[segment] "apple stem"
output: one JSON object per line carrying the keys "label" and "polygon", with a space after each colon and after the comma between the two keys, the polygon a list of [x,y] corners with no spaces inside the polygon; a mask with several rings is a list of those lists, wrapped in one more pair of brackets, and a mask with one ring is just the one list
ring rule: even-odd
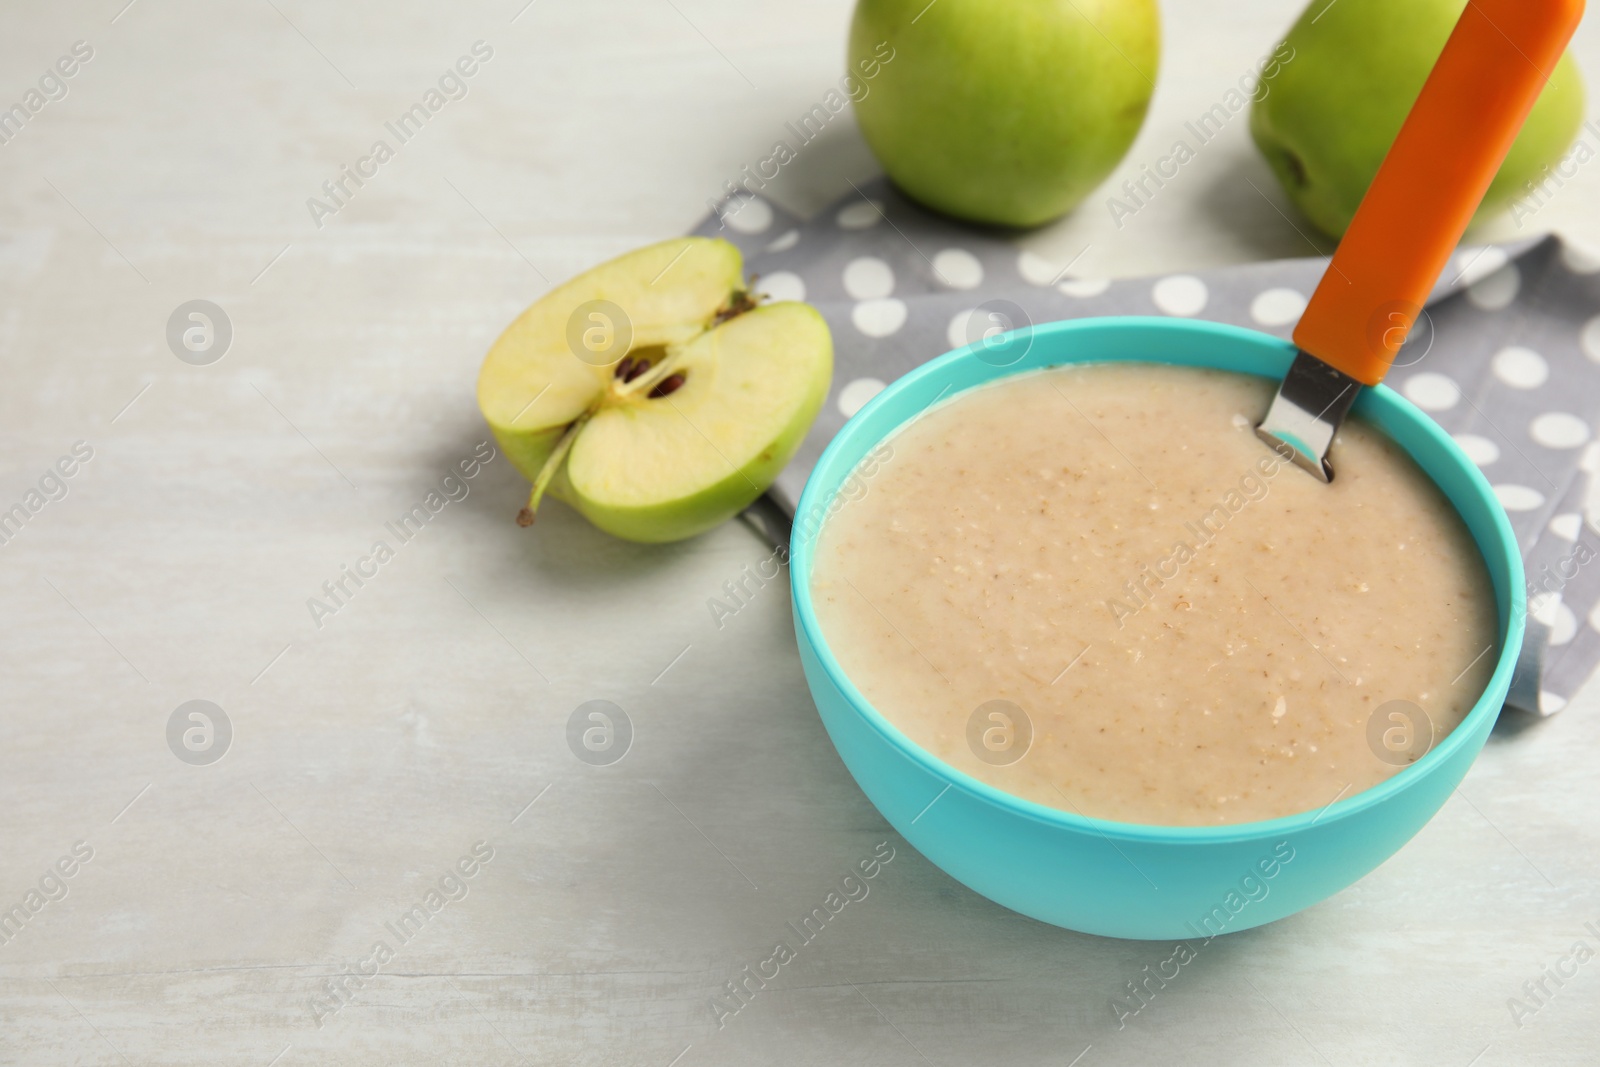
{"label": "apple stem", "polygon": [[754,286],[759,275],[752,275],[748,288],[735,291],[731,296],[728,305],[716,313],[711,324],[713,328],[759,306],[759,297],[765,295],[755,292]]}
{"label": "apple stem", "polygon": [[538,507],[547,488],[556,471],[561,467],[580,430],[594,414],[595,409],[590,408],[568,425],[536,477],[526,506],[518,513],[516,522],[519,526],[526,527],[534,523]]}

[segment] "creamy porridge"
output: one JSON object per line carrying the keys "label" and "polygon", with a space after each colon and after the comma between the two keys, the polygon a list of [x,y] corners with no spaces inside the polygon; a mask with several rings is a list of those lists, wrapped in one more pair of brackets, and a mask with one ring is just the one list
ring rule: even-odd
{"label": "creamy porridge", "polygon": [[1496,662],[1497,622],[1491,581],[1469,533],[1443,497],[1399,447],[1358,418],[1344,425],[1335,449],[1336,480],[1327,486],[1274,454],[1252,431],[1276,383],[1227,372],[1146,364],[1101,364],[1022,374],[960,394],[903,428],[859,475],[866,493],[837,510],[820,531],[811,583],[827,645],[868,700],[920,746],[974,776],[1038,803],[1118,821],[1173,825],[1239,823],[1316,809],[1385,780],[1460,723],[1484,688]]}

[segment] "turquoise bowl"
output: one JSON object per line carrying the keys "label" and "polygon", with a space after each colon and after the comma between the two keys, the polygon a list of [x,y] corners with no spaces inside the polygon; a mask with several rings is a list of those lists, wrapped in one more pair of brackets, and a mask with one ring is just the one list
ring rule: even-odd
{"label": "turquoise bowl", "polygon": [[1320,811],[1218,827],[1176,827],[1103,821],[1036,804],[979,781],[920,748],[866,701],[836,660],[818,623],[809,589],[816,537],[844,481],[867,452],[935,402],[963,390],[1016,373],[1066,364],[1129,360],[1204,367],[1282,378],[1294,355],[1292,344],[1254,331],[1201,321],[1128,317],[1054,322],[951,352],[891,383],[847,423],[823,454],[799,501],[790,555],[795,627],[805,675],[826,729],[845,764],[871,802],[907,841],[953,878],[1001,905],[1044,922],[1092,934],[1135,939],[1206,939],[1280,919],[1327,898],[1370,872],[1416,834],[1447,800],[1481,749],[1505,699],[1524,632],[1526,602],[1522,562],[1509,522],[1485,479],[1444,431],[1400,395],[1385,386],[1365,389],[1355,408],[1405,449],[1453,503],[1481,550],[1496,593],[1501,650],[1490,683],[1465,720],[1418,761],[1374,788],[1339,799]]}

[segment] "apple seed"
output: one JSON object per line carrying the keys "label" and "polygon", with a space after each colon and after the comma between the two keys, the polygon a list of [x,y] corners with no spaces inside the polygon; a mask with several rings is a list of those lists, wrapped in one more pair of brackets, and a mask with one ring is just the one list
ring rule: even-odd
{"label": "apple seed", "polygon": [[650,398],[664,397],[674,392],[686,382],[686,375],[680,372],[669,375],[654,386],[648,394]]}

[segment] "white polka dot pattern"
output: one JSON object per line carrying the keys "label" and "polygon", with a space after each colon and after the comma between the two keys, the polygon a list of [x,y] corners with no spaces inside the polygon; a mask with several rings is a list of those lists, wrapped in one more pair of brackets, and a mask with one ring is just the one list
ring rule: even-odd
{"label": "white polka dot pattern", "polygon": [[1507,307],[1515,299],[1520,287],[1520,270],[1513,264],[1508,264],[1468,286],[1467,293],[1469,301],[1479,308],[1487,310],[1497,310]]}
{"label": "white polka dot pattern", "polygon": [[895,281],[893,271],[884,260],[874,257],[860,257],[851,261],[845,268],[842,281],[845,291],[856,300],[876,299],[889,296],[894,290]]}
{"label": "white polka dot pattern", "polygon": [[1060,268],[1044,258],[1030,251],[1024,251],[1017,257],[1017,270],[1026,282],[1036,286],[1049,286],[1058,281],[1061,272]]}
{"label": "white polka dot pattern", "polygon": [[977,308],[968,308],[958,312],[952,317],[947,326],[946,339],[948,344],[951,349],[961,348],[968,344],[967,332],[969,320]]}
{"label": "white polka dot pattern", "polygon": [[888,337],[898,331],[906,321],[908,310],[904,301],[893,298],[863,300],[856,304],[851,313],[852,322],[861,333],[874,338]]}
{"label": "white polka dot pattern", "polygon": [[1453,439],[1473,463],[1481,468],[1490,465],[1498,460],[1500,453],[1499,447],[1493,440],[1477,434],[1462,433],[1453,435]]}
{"label": "white polka dot pattern", "polygon": [[1576,541],[1580,533],[1583,521],[1582,516],[1576,513],[1563,513],[1553,517],[1548,525],[1548,529],[1557,536],[1568,541]]}
{"label": "white polka dot pattern", "polygon": [[804,301],[806,290],[803,280],[795,273],[787,271],[778,271],[759,279],[756,284],[757,291],[767,294],[773,301]]}
{"label": "white polka dot pattern", "polygon": [[1306,307],[1307,298],[1296,290],[1287,288],[1273,288],[1264,291],[1255,297],[1250,306],[1250,314],[1253,320],[1261,325],[1272,326],[1286,325],[1297,320]]}
{"label": "white polka dot pattern", "polygon": [[854,199],[839,210],[836,216],[837,225],[844,230],[863,230],[877,225],[882,217],[882,206],[878,201],[867,199]]}
{"label": "white polka dot pattern", "polygon": [[768,229],[772,224],[774,216],[770,205],[760,197],[747,196],[735,198],[729,201],[724,210],[723,220],[729,228],[741,234],[759,234]]}
{"label": "white polka dot pattern", "polygon": [[1402,387],[1403,394],[1421,409],[1430,412],[1446,411],[1456,406],[1460,399],[1460,389],[1453,380],[1441,374],[1430,372],[1422,372],[1407,378]]}
{"label": "white polka dot pattern", "polygon": [[1588,441],[1591,435],[1589,426],[1576,416],[1563,412],[1551,412],[1539,416],[1531,423],[1529,433],[1535,442],[1551,449],[1575,449]]}
{"label": "white polka dot pattern", "polygon": [[932,267],[940,283],[951,288],[965,290],[976,288],[983,281],[984,273],[981,262],[971,253],[963,249],[949,248],[936,253],[932,261]]}
{"label": "white polka dot pattern", "polygon": [[1580,345],[1587,358],[1593,362],[1600,363],[1600,314],[1587,320],[1580,333]]}
{"label": "white polka dot pattern", "polygon": [[853,416],[874,397],[885,388],[885,382],[876,378],[858,378],[847,383],[840,391],[836,402],[839,411],[847,419]]}
{"label": "white polka dot pattern", "polygon": [[1058,291],[1067,296],[1081,299],[1099,296],[1108,290],[1111,284],[1109,279],[1099,278],[1085,278],[1081,279],[1069,279],[1061,282],[1057,287]]}
{"label": "white polka dot pattern", "polygon": [[1208,289],[1202,280],[1192,275],[1176,275],[1161,279],[1152,287],[1151,298],[1157,308],[1168,315],[1185,317],[1197,315],[1205,308],[1208,298]]}
{"label": "white polka dot pattern", "polygon": [[1521,346],[1509,346],[1500,350],[1492,360],[1493,373],[1501,382],[1514,388],[1524,390],[1537,388],[1547,380],[1549,373],[1548,365],[1541,355],[1529,348]]}
{"label": "white polka dot pattern", "polygon": [[1497,498],[1506,510],[1512,512],[1532,511],[1541,506],[1545,500],[1543,494],[1531,487],[1515,484],[1499,484],[1492,487]]}

